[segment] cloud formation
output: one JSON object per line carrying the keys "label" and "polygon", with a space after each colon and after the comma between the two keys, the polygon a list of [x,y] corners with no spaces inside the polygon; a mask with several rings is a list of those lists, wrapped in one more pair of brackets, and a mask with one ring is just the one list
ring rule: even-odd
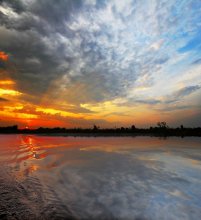
{"label": "cloud formation", "polygon": [[201,87],[200,85],[195,85],[191,86],[187,86],[180,89],[173,93],[172,94],[172,95],[167,98],[166,102],[169,103],[173,102],[180,101],[180,99],[186,96],[188,96],[194,92],[200,89]]}
{"label": "cloud formation", "polygon": [[[147,0],[140,1],[128,0],[121,2],[117,1],[75,0],[61,0],[57,1],[49,0],[40,1],[36,0],[29,0],[9,1],[2,0],[0,6],[0,57],[9,56],[9,75],[16,83],[17,89],[27,95],[26,100],[32,103],[42,103],[46,105],[64,106],[72,103],[78,111],[90,111],[90,109],[80,108],[81,104],[93,104],[120,99],[131,104],[140,105],[144,104],[153,105],[161,104],[161,96],[167,96],[178,88],[179,80],[172,82],[178,75],[182,75],[183,69],[189,70],[193,65],[200,66],[200,53],[197,49],[201,43],[199,39],[201,26],[200,21],[200,0],[189,0],[177,3],[173,0],[155,0],[151,2]],[[188,82],[182,82],[186,89],[172,95],[181,100],[187,95],[191,95],[194,90]]]}

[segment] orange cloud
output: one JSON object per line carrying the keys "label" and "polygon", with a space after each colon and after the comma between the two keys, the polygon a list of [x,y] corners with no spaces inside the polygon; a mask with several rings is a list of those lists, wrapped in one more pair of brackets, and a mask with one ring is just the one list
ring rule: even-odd
{"label": "orange cloud", "polygon": [[46,114],[54,115],[58,115],[58,114],[62,116],[63,117],[69,117],[78,118],[82,117],[82,114],[75,113],[59,110],[58,110],[50,108],[37,107],[36,110],[36,112],[40,112]]}
{"label": "orange cloud", "polygon": [[7,61],[9,56],[4,52],[2,51],[0,51],[0,60],[2,60],[6,62]]}
{"label": "orange cloud", "polygon": [[18,91],[10,89],[1,89],[0,87],[0,94],[1,96],[4,95],[17,96],[23,94]]}
{"label": "orange cloud", "polygon": [[1,86],[4,85],[14,85],[16,83],[14,81],[10,80],[0,80],[0,84]]}

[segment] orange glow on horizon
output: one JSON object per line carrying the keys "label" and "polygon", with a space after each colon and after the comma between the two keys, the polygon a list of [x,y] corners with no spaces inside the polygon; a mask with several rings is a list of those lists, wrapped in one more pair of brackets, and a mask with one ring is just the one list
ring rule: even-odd
{"label": "orange glow on horizon", "polygon": [[[123,127],[128,127],[133,124],[137,127],[145,127],[154,126],[159,121],[166,121],[168,124],[173,123],[175,118],[180,116],[181,110],[177,110],[174,117],[168,112],[159,113],[157,109],[147,108],[147,105],[138,105],[128,106],[124,105],[125,100],[123,98],[95,103],[85,103],[78,105],[68,103],[66,110],[64,100],[60,100],[58,102],[46,103],[41,103],[40,96],[38,104],[32,103],[31,95],[19,92],[17,89],[15,81],[9,78],[9,76],[5,77],[3,73],[2,75],[4,78],[0,80],[0,96],[2,99],[0,110],[1,121],[0,122],[0,126],[13,123],[18,125],[20,129],[33,129],[41,127],[62,127],[71,128],[78,127],[87,128],[92,127],[94,123],[102,128],[110,127],[109,128],[125,126]],[[195,113],[189,110],[182,110],[182,115],[185,111],[185,115],[189,117]],[[51,99],[50,94],[48,94],[49,100]],[[5,98],[6,102],[3,102]],[[88,110],[86,112],[82,110]]]}
{"label": "orange glow on horizon", "polygon": [[7,60],[8,62],[8,57],[9,57],[5,52],[1,51],[0,52],[0,60],[2,60],[6,62]]}
{"label": "orange glow on horizon", "polygon": [[1,86],[4,85],[14,85],[16,83],[14,81],[10,80],[0,80],[0,84]]}
{"label": "orange glow on horizon", "polygon": [[68,125],[67,124],[63,122],[52,118],[48,119],[44,119],[41,115],[41,117],[35,118],[30,118],[28,121],[27,119],[25,120],[24,121],[25,126],[19,126],[20,129],[24,129],[24,128],[28,127],[29,130],[41,127],[51,127],[49,128],[56,127],[68,127]]}

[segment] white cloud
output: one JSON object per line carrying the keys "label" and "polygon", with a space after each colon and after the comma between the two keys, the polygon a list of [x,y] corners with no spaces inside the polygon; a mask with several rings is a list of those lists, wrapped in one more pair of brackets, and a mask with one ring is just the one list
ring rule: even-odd
{"label": "white cloud", "polygon": [[15,19],[18,18],[19,15],[15,12],[12,10],[13,9],[7,6],[1,6],[0,4],[0,12],[4,14],[4,15],[8,17],[15,18]]}

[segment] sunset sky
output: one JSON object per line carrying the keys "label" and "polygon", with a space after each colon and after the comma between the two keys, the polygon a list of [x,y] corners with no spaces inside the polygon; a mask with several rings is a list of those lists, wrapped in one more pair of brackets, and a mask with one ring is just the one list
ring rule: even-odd
{"label": "sunset sky", "polygon": [[95,124],[101,127],[129,126],[134,124],[138,127],[147,127],[155,125],[159,121],[165,121],[171,126],[201,126],[201,0],[193,0],[90,0],[0,0],[0,126],[18,125],[22,128],[27,127],[34,128],[42,126],[51,127],[91,127]]}

